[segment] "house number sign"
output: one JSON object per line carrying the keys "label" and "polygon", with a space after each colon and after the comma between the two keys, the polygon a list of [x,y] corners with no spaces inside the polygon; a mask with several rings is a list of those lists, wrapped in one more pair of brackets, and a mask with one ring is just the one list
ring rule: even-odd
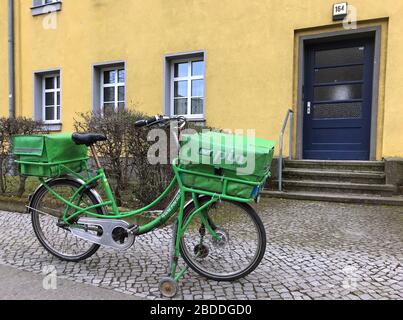
{"label": "house number sign", "polygon": [[333,19],[334,21],[343,20],[348,14],[348,3],[346,2],[342,3],[338,3],[333,5]]}

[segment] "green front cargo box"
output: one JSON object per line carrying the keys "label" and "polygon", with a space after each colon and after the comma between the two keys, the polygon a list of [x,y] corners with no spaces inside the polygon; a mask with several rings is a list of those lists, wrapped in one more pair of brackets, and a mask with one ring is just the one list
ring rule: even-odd
{"label": "green front cargo box", "polygon": [[[247,199],[252,199],[256,197],[261,190],[270,174],[270,169],[274,153],[275,142],[259,138],[228,134],[211,131],[198,134],[183,135],[181,144],[182,146],[179,157],[182,169],[195,172],[195,174],[187,172],[181,172],[181,179],[183,183],[186,187],[200,190],[204,190],[215,193],[224,193],[230,196]],[[196,172],[212,175],[212,177],[197,175]]]}
{"label": "green front cargo box", "polygon": [[84,145],[77,145],[73,142],[71,133],[65,133],[61,134],[39,135],[17,135],[12,138],[13,153],[19,166],[19,171],[21,175],[43,177],[55,177],[72,172],[79,172],[83,171],[86,163],[88,148]]}

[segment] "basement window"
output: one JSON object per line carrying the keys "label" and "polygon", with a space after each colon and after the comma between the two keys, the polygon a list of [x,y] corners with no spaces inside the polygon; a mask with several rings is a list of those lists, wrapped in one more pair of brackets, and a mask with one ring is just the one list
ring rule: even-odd
{"label": "basement window", "polygon": [[31,11],[32,15],[34,16],[52,13],[53,12],[60,11],[62,7],[62,1],[60,0],[33,0]]}

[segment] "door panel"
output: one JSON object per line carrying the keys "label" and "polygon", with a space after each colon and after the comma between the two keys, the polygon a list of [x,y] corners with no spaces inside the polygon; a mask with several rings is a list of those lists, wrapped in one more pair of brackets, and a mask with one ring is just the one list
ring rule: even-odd
{"label": "door panel", "polygon": [[315,70],[315,84],[320,84],[331,83],[335,84],[339,82],[356,81],[361,81],[363,78],[363,64],[358,66],[334,67],[318,69]]}
{"label": "door panel", "polygon": [[340,101],[347,100],[362,99],[362,84],[347,84],[343,85],[337,84],[339,85],[323,86],[318,86],[314,88],[314,102],[327,101]]}
{"label": "door panel", "polygon": [[333,65],[337,66],[349,64],[359,64],[363,63],[364,59],[364,50],[359,46],[349,45],[348,47],[334,48],[324,49],[315,51],[315,66],[319,67],[328,66],[333,66]]}
{"label": "door panel", "polygon": [[370,134],[374,52],[373,39],[367,39],[340,41],[331,43],[310,45],[306,47],[304,98],[304,147],[303,158],[308,159],[339,160],[369,160],[370,152]]}

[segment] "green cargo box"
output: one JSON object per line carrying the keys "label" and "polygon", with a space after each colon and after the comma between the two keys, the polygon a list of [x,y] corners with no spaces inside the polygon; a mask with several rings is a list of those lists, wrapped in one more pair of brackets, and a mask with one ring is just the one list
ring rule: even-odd
{"label": "green cargo box", "polygon": [[[195,172],[195,174],[182,172],[181,177],[183,184],[187,187],[217,193],[224,193],[230,196],[246,199],[255,198],[261,190],[267,178],[270,174],[270,169],[274,153],[275,142],[263,139],[251,137],[221,133],[211,131],[211,132],[183,136],[182,146],[179,158],[181,163],[180,168]],[[197,172],[212,175],[214,177],[209,177],[197,175]],[[237,181],[230,180],[235,178]]]}
{"label": "green cargo box", "polygon": [[88,148],[83,145],[77,145],[73,142],[71,133],[64,133],[62,134],[38,135],[25,136],[21,135],[14,136],[12,140],[13,148],[13,153],[19,166],[19,170],[20,174],[26,176],[49,177],[54,177],[73,172],[80,172],[84,170],[87,158]]}

